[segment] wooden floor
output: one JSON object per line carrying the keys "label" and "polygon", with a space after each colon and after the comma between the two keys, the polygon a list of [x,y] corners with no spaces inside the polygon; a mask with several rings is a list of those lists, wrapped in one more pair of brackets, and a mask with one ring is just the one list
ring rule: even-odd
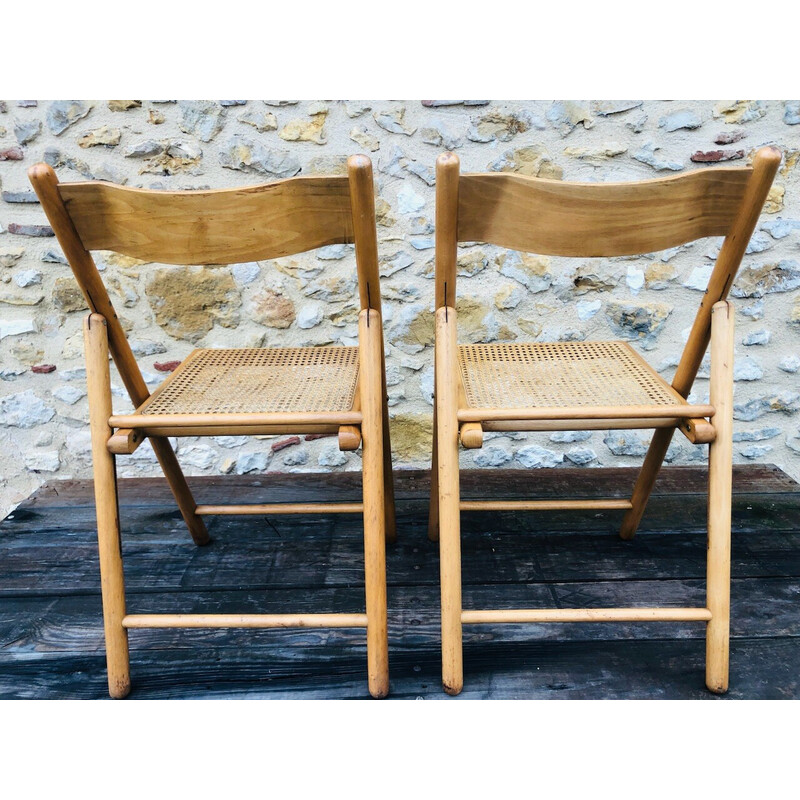
{"label": "wooden floor", "polygon": [[[463,513],[464,607],[570,607],[645,605],[704,605],[705,545],[705,471],[697,467],[665,468],[639,533],[632,543],[615,536],[622,512]],[[220,517],[210,519],[211,546],[195,548],[161,480],[125,480],[119,485],[129,612],[363,611],[363,556],[360,518],[352,516],[308,517]],[[89,481],[49,482],[0,524],[0,698],[103,698],[107,697],[93,503]],[[704,623],[574,624],[465,626],[465,688],[460,698],[715,698],[704,689]],[[281,698],[366,698],[365,631],[343,630],[196,631],[131,630],[132,699],[220,697]],[[774,466],[735,468],[730,698],[800,698],[800,487]],[[391,698],[448,699],[440,687],[438,552],[426,537],[428,474],[417,471],[396,473],[399,541],[388,549]],[[634,469],[471,472],[462,475],[463,496],[551,497],[621,496],[633,482]],[[360,475],[275,475],[191,479],[199,503],[356,499]]]}

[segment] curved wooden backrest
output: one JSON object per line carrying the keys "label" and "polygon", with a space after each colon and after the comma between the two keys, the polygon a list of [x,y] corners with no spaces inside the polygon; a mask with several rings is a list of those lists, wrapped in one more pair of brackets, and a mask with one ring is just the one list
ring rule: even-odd
{"label": "curved wooden backrest", "polygon": [[353,232],[349,181],[347,176],[330,177],[298,177],[252,187],[202,191],[168,192],[131,188],[100,182],[59,183],[58,191],[86,250],[110,250],[148,261],[171,264],[227,264],[276,258],[332,244],[353,242]]}
{"label": "curved wooden backrest", "polygon": [[545,255],[581,257],[617,256],[638,254],[667,249],[702,237],[727,235],[741,203],[752,169],[747,167],[706,169],[668,178],[626,183],[572,183],[500,173],[461,175],[458,186],[458,240],[486,242],[503,247]]}

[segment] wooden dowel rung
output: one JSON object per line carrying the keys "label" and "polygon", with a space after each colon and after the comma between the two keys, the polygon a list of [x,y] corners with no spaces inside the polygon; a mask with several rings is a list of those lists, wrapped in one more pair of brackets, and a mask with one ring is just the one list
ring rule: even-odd
{"label": "wooden dowel rung", "polygon": [[626,510],[631,508],[631,500],[623,499],[581,499],[577,500],[516,500],[480,501],[462,500],[459,507],[463,511],[493,511],[512,510],[523,511],[546,510],[588,510],[595,509],[618,510]]}
{"label": "wooden dowel rung", "polygon": [[367,621],[366,613],[333,613],[331,614],[142,614],[126,615],[122,621],[122,626],[129,629],[136,628],[327,628],[339,628],[366,627]]}
{"label": "wooden dowel rung", "polygon": [[363,503],[309,503],[255,504],[198,505],[195,510],[196,515],[221,515],[294,514],[321,513],[363,513]]}
{"label": "wooden dowel rung", "polygon": [[458,422],[480,422],[494,420],[530,420],[613,419],[628,418],[635,419],[662,418],[668,415],[675,418],[696,417],[709,417],[714,415],[714,407],[710,405],[682,405],[677,404],[666,406],[653,406],[585,407],[576,406],[570,407],[504,408],[461,408],[458,412]]}
{"label": "wooden dowel rung", "polygon": [[356,425],[362,422],[362,413],[354,411],[343,411],[339,412],[293,412],[247,413],[169,414],[148,414],[112,415],[109,420],[110,427],[129,428],[179,427],[190,428],[198,428],[219,426],[240,427],[273,425],[277,426],[326,424],[341,425]]}
{"label": "wooden dowel rung", "polygon": [[119,429],[112,434],[108,440],[107,445],[109,452],[117,455],[126,454],[132,454],[143,442],[145,438],[144,434],[140,431],[132,429]]}
{"label": "wooden dowel rung", "polygon": [[580,609],[507,609],[485,610],[463,610],[461,616],[463,624],[509,623],[581,622],[624,622],[657,621],[707,621],[711,619],[711,612],[706,608],[685,608],[654,607],[650,608],[602,608]]}

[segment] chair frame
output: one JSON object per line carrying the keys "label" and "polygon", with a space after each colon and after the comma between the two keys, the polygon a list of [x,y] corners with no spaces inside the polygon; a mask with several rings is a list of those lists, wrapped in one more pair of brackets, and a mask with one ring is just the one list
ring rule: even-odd
{"label": "chair frame", "polygon": [[[91,310],[84,324],[88,394],[109,692],[115,699],[127,696],[131,687],[127,630],[137,628],[209,628],[366,627],[367,636],[368,687],[373,697],[384,697],[389,692],[385,544],[396,539],[372,165],[367,156],[351,156],[346,176],[292,178],[253,187],[207,191],[165,192],[132,189],[99,182],[60,183],[53,169],[44,163],[30,167],[29,178]],[[158,263],[187,264],[232,263],[275,258],[329,244],[355,242],[360,304],[359,323],[359,377],[353,408],[348,412],[150,415],[113,415],[109,363],[110,353],[136,410],[151,396],[89,250],[112,250]],[[366,613],[304,614],[128,614],[126,608],[117,493],[116,455],[132,453],[147,437],[150,441],[191,536],[198,546],[210,543],[203,516],[217,514],[362,513],[364,523]],[[355,450],[362,444],[363,502],[231,505],[197,505],[167,436],[250,435],[287,433],[337,433],[341,450]]]}
{"label": "chair frame", "polygon": [[[715,694],[728,689],[730,596],[730,549],[732,466],[734,311],[727,297],[782,157],[776,147],[763,147],[755,153],[751,167],[710,168],[674,177],[633,183],[599,184],[567,183],[508,174],[459,174],[459,158],[450,152],[438,157],[436,169],[436,275],[434,429],[429,538],[440,543],[442,654],[442,676],[445,692],[458,695],[463,686],[462,628],[463,624],[617,621],[706,621],[706,685]],[[687,398],[710,341],[711,349],[710,397],[708,405],[643,406],[507,409],[469,409],[465,400],[458,360],[456,277],[458,243],[478,241],[546,255],[594,257],[645,254],[708,236],[725,237],[671,386],[681,398]],[[705,608],[638,608],[465,610],[462,606],[460,535],[461,510],[617,509],[626,511],[619,534],[629,541],[635,534],[673,435],[677,428],[693,443],[709,443],[707,600]],[[466,448],[482,447],[484,430],[535,430],[654,428],[654,435],[629,500],[461,500],[459,483],[459,443]]]}

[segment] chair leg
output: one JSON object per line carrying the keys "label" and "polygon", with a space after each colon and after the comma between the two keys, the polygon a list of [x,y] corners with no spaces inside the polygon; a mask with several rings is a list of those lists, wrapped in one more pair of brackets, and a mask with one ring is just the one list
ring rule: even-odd
{"label": "chair leg", "polygon": [[194,513],[197,505],[189,488],[172,447],[167,439],[162,437],[150,437],[151,444],[169,485],[183,518],[196,545],[200,546],[207,545],[211,541],[203,519]]}
{"label": "chair leg", "polygon": [[130,674],[127,630],[121,625],[126,612],[119,521],[115,458],[107,449],[107,443],[113,431],[107,423],[112,411],[107,330],[105,318],[98,314],[91,314],[84,323],[88,392],[100,569],[109,694],[114,698],[123,698],[130,692]]}
{"label": "chair leg", "polygon": [[436,387],[438,492],[442,637],[442,678],[445,691],[453,696],[463,689],[463,666],[460,528],[460,504],[458,430],[457,412],[458,406],[456,362],[457,355],[456,332],[456,312],[451,308],[448,315],[443,307],[436,312],[436,375],[442,380]]}
{"label": "chair leg", "polygon": [[396,518],[392,462],[388,407],[388,401],[385,383],[385,366],[383,370],[384,376],[382,411],[382,421],[383,435],[382,433],[384,498],[385,516],[385,530],[386,542],[390,544],[395,543],[397,538],[396,527]]}
{"label": "chair leg", "polygon": [[359,318],[360,363],[362,395],[362,438],[363,514],[364,526],[368,677],[370,695],[377,698],[385,697],[389,690],[387,609],[385,556],[386,542],[386,515],[385,502],[383,414],[380,347],[381,327],[380,315],[375,311],[364,309]]}
{"label": "chair leg", "polygon": [[632,508],[627,511],[623,520],[620,530],[620,538],[629,540],[633,538],[639,525],[662,464],[675,431],[675,428],[660,428],[655,430],[644,462],[636,481],[631,498]]}
{"label": "chair leg", "polygon": [[430,477],[430,494],[428,528],[428,538],[431,542],[435,542],[439,541],[439,487],[438,464],[438,427],[437,422],[436,399],[434,395],[433,426],[432,449],[432,455]]}
{"label": "chair leg", "polygon": [[707,625],[706,646],[706,685],[711,692],[722,693],[728,690],[729,670],[730,599],[730,572],[732,473],[734,319],[733,306],[726,301],[714,305],[712,312],[710,402],[715,408],[713,422],[717,435],[709,447],[707,606],[713,616]]}

